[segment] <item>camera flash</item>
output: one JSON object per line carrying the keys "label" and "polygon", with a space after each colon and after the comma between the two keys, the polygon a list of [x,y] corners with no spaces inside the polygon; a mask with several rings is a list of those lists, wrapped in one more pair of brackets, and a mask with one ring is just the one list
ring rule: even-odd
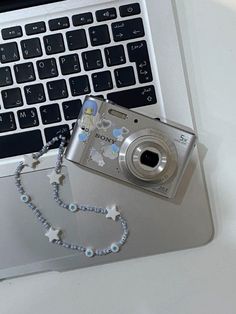
{"label": "camera flash", "polygon": [[127,115],[121,112],[117,111],[113,109],[109,109],[109,111],[108,111],[110,115],[112,115],[121,119],[125,119],[123,120],[127,119]]}

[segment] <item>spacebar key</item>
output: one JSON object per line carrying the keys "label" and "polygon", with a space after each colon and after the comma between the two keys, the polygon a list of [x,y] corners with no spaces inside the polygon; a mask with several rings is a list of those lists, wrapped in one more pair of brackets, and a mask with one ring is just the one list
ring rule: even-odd
{"label": "spacebar key", "polygon": [[153,85],[149,85],[144,87],[126,90],[117,92],[109,93],[107,96],[108,99],[114,102],[119,105],[131,109],[129,108],[134,108],[149,105],[156,104],[157,100],[154,86]]}
{"label": "spacebar key", "polygon": [[0,159],[10,157],[26,154],[35,152],[39,151],[42,147],[43,146],[43,142],[41,132],[40,130],[34,130],[36,131],[32,131],[15,134],[12,135],[0,136]]}

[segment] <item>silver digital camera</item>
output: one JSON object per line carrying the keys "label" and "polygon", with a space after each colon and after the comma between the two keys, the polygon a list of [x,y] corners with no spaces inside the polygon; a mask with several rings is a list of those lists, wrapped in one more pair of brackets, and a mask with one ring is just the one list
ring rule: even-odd
{"label": "silver digital camera", "polygon": [[179,183],[196,142],[196,137],[193,133],[178,127],[164,123],[119,106],[107,100],[103,100],[92,96],[87,96],[82,107],[79,117],[75,125],[72,136],[66,151],[66,158],[71,161],[89,169],[133,185],[169,198],[174,198]]}

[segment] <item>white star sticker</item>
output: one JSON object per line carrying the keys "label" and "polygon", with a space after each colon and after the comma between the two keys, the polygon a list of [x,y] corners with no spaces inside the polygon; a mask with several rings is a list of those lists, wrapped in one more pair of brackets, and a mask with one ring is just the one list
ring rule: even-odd
{"label": "white star sticker", "polygon": [[56,183],[59,184],[61,183],[62,174],[57,174],[55,170],[53,170],[51,174],[47,175],[48,176],[50,180],[50,184]]}
{"label": "white star sticker", "polygon": [[24,155],[24,164],[31,168],[35,168],[35,166],[39,161],[35,159],[34,159],[32,154],[28,154],[30,155]]}
{"label": "white star sticker", "polygon": [[105,164],[106,163],[102,160],[99,160],[98,165],[101,167],[103,167]]}
{"label": "white star sticker", "polygon": [[125,139],[124,138],[122,135],[119,135],[117,138],[118,141],[121,142]]}
{"label": "white star sticker", "polygon": [[107,208],[107,213],[106,218],[110,218],[114,220],[115,221],[117,216],[121,215],[119,214],[121,213],[117,210],[117,206],[115,204],[113,207],[109,208]]}
{"label": "white star sticker", "polygon": [[45,234],[46,237],[48,237],[49,241],[52,242],[55,240],[60,240],[60,238],[59,234],[61,231],[62,230],[55,229],[51,227],[50,228]]}

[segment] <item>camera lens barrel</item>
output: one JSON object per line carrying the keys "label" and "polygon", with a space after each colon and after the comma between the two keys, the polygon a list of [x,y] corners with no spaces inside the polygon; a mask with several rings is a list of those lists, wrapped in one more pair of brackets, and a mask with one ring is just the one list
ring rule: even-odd
{"label": "camera lens barrel", "polygon": [[144,129],[130,135],[123,143],[119,155],[119,164],[125,176],[130,180],[136,184],[152,185],[153,184],[162,184],[172,178],[177,169],[177,152],[174,144],[164,134],[153,129]]}

